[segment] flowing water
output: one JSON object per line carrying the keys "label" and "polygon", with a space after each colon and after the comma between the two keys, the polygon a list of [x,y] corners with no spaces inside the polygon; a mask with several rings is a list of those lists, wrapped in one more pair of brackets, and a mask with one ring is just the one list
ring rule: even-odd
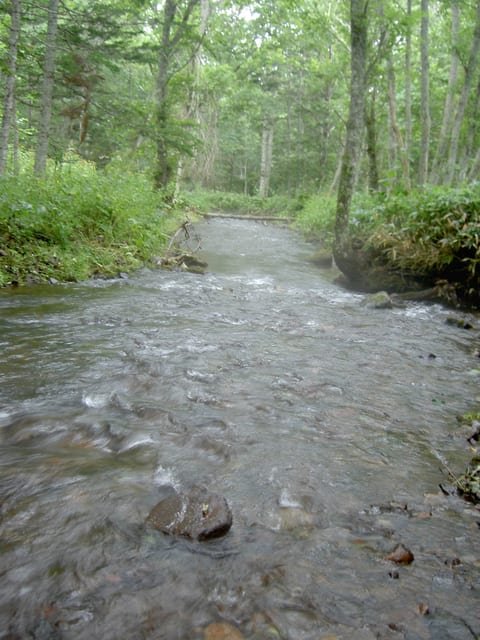
{"label": "flowing water", "polygon": [[[306,261],[312,247],[287,229],[243,221],[219,220],[196,225],[209,268],[205,275],[146,270],[124,280],[49,287],[40,286],[0,292],[0,483],[1,529],[0,638],[103,640],[237,638],[268,640],[472,639],[480,634],[480,511],[457,496],[442,494],[438,483],[446,484],[443,463],[462,473],[472,455],[454,417],[478,405],[478,359],[473,353],[474,333],[446,324],[448,309],[414,303],[394,310],[372,310],[361,305],[362,298],[333,284],[330,272],[323,272]],[[226,537],[208,543],[174,539],[143,526],[164,485],[183,488],[200,483],[226,497],[233,511],[233,527]],[[401,542],[416,558],[410,565],[397,565],[385,558]]]}

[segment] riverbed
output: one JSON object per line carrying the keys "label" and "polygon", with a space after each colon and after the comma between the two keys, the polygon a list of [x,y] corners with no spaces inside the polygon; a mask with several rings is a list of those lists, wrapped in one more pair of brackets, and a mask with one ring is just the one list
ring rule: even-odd
{"label": "riverbed", "polygon": [[[398,639],[470,640],[480,635],[480,511],[456,495],[446,495],[445,465],[461,474],[473,455],[455,417],[479,406],[478,357],[474,355],[473,333],[445,322],[451,311],[439,305],[409,303],[403,308],[375,310],[362,305],[363,296],[336,285],[330,269],[320,270],[307,260],[314,248],[289,229],[241,220],[213,220],[197,224],[190,235],[199,237],[201,257],[209,264],[205,274],[144,269],[128,278],[65,285],[28,287],[0,291],[0,470],[1,540],[0,639],[73,640],[203,640],[215,628],[225,639],[350,640]],[[233,514],[233,527],[225,537],[204,543],[170,537],[146,527],[143,522],[167,485],[180,490],[199,484],[227,498]],[[414,561],[403,565],[386,559],[400,544],[413,553]]]}

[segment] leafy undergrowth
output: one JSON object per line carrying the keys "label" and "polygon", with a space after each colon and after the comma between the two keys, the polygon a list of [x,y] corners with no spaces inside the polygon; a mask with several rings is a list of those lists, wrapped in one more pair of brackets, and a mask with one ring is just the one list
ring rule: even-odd
{"label": "leafy undergrowth", "polygon": [[288,216],[295,212],[299,207],[298,201],[290,199],[285,196],[273,196],[268,198],[264,198],[237,193],[213,191],[203,191],[197,190],[189,193],[188,198],[201,212],[222,212],[244,214],[258,214]]}
{"label": "leafy undergrowth", "polygon": [[67,171],[41,181],[29,175],[0,178],[0,286],[22,283],[27,281],[40,282],[53,278],[62,281],[79,281],[95,275],[110,277],[139,267],[150,260],[162,250],[175,223],[175,214],[167,208],[161,194],[153,190],[147,180],[140,176],[98,173],[89,163],[79,162]]}
{"label": "leafy undergrowth", "polygon": [[[375,262],[407,278],[412,277],[433,285],[435,281],[443,279],[456,285],[460,299],[475,305],[480,304],[480,185],[460,188],[433,188],[407,195],[394,195],[388,198],[381,194],[375,195],[357,194],[353,200],[350,218],[350,233],[357,243]],[[297,224],[304,233],[321,239],[323,245],[334,247],[335,199],[328,196],[316,195],[307,199],[297,217]]]}
{"label": "leafy undergrowth", "polygon": [[391,198],[385,204],[375,207],[373,218],[369,221],[370,233],[368,240],[368,245],[383,255],[384,259],[395,269],[404,273],[422,276],[432,280],[443,278],[458,285],[460,294],[463,299],[478,303],[478,296],[480,272],[480,186],[453,189],[438,188],[415,194]]}

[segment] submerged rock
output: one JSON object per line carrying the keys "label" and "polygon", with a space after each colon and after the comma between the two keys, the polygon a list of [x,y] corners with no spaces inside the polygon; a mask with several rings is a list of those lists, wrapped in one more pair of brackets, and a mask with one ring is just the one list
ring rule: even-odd
{"label": "submerged rock", "polygon": [[380,291],[369,295],[362,301],[362,305],[369,309],[392,309],[394,306],[392,299],[389,294],[385,291]]}
{"label": "submerged rock", "polygon": [[154,507],[146,518],[146,523],[168,535],[183,536],[198,540],[207,540],[225,535],[232,526],[232,515],[230,507],[224,497],[208,492],[204,487],[194,487],[185,493],[179,493],[172,488],[171,492]]}
{"label": "submerged rock", "polygon": [[414,560],[414,556],[412,552],[401,544],[398,544],[393,551],[386,556],[384,559],[398,564],[403,564],[407,565],[412,563]]}
{"label": "submerged rock", "polygon": [[474,327],[470,319],[464,316],[460,315],[448,315],[445,321],[446,324],[468,330],[473,329]]}
{"label": "submerged rock", "polygon": [[326,249],[321,249],[307,258],[308,261],[322,268],[331,268],[333,264],[333,255],[331,251]]}

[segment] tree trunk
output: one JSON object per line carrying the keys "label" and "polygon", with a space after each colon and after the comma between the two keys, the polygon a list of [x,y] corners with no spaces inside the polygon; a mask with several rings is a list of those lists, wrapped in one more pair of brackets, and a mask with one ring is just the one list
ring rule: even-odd
{"label": "tree trunk", "polygon": [[480,0],[478,0],[477,5],[476,21],[471,49],[465,72],[465,76],[463,88],[460,96],[452,130],[448,160],[446,180],[447,184],[452,184],[455,177],[461,129],[463,122],[473,81],[475,77],[479,50],[480,48]]}
{"label": "tree trunk", "polygon": [[424,185],[428,178],[430,134],[431,127],[430,106],[430,95],[429,86],[430,82],[429,65],[429,0],[421,0],[421,9],[422,13],[421,22],[421,40],[420,44],[421,62],[421,142],[418,175],[418,181],[420,188]]}
{"label": "tree trunk", "polygon": [[372,88],[370,96],[370,102],[369,109],[367,106],[366,113],[367,149],[367,153],[369,161],[368,178],[368,187],[370,192],[375,194],[379,189],[379,177],[378,170],[377,147],[376,122],[375,106],[376,100],[376,89]]}
{"label": "tree trunk", "polygon": [[435,155],[432,167],[431,182],[434,184],[441,184],[442,180],[443,171],[450,144],[450,137],[453,125],[454,112],[456,88],[458,79],[459,60],[458,51],[460,21],[459,0],[452,0],[451,11],[451,56],[449,76],[442,123]]}
{"label": "tree trunk", "polygon": [[168,74],[170,53],[170,35],[177,8],[175,0],[166,0],[163,11],[163,22],[161,43],[159,52],[158,61],[156,94],[157,156],[157,164],[154,178],[155,188],[167,187],[171,174],[171,168],[168,161],[167,124],[168,118],[167,96],[168,84]]}
{"label": "tree trunk", "polygon": [[16,177],[20,174],[20,157],[19,153],[20,147],[19,134],[18,121],[16,116],[17,110],[16,101],[16,97],[14,94],[14,105],[12,110],[13,116],[13,172]]}
{"label": "tree trunk", "polygon": [[477,83],[475,95],[471,102],[471,106],[469,110],[468,129],[466,143],[463,148],[459,162],[460,168],[459,167],[458,179],[460,183],[465,182],[468,178],[470,170],[475,163],[478,144],[477,142],[480,129],[479,117],[480,113],[480,75],[477,79]]}
{"label": "tree trunk", "polygon": [[355,280],[358,275],[357,262],[351,246],[349,231],[349,219],[351,204],[355,186],[356,169],[360,159],[364,130],[367,56],[368,0],[350,0],[351,46],[351,66],[349,118],[347,124],[346,137],[339,182],[336,211],[335,236],[334,256],[337,265],[350,279]]}
{"label": "tree trunk", "polygon": [[272,120],[266,115],[263,120],[262,138],[261,163],[260,173],[259,194],[260,198],[267,198],[269,194],[273,152],[273,138],[274,128]]}
{"label": "tree trunk", "polygon": [[173,169],[170,162],[169,153],[168,128],[169,113],[168,100],[168,85],[171,73],[170,64],[172,57],[178,43],[185,32],[191,13],[200,0],[189,0],[186,6],[179,24],[174,30],[174,21],[179,7],[175,0],[165,0],[163,11],[163,18],[162,35],[158,59],[156,94],[157,155],[156,162],[156,169],[154,175],[154,186],[159,189],[168,186]]}
{"label": "tree trunk", "polygon": [[57,41],[58,12],[59,0],[49,0],[46,43],[44,63],[40,115],[37,142],[35,153],[34,168],[34,173],[42,178],[45,174],[47,161],[50,130],[50,125],[52,109],[52,101],[54,82]]}
{"label": "tree trunk", "polygon": [[478,181],[480,168],[480,147],[477,148],[475,153],[475,143],[478,139],[479,131],[480,127],[479,123],[480,105],[480,76],[477,81],[477,90],[474,110],[473,111],[473,117],[471,118],[470,133],[470,139],[471,137],[469,152],[465,161],[469,165],[465,167],[466,179],[469,182]]}
{"label": "tree trunk", "polygon": [[412,136],[412,93],[411,80],[412,76],[411,65],[412,40],[411,31],[412,0],[407,0],[407,19],[408,21],[406,37],[405,62],[405,153],[409,163]]}
{"label": "tree trunk", "polygon": [[396,111],[396,100],[395,77],[392,56],[390,55],[387,63],[388,67],[388,91],[389,103],[390,123],[399,153],[402,170],[404,185],[407,193],[411,193],[411,187],[409,171],[409,163],[401,131],[397,120]]}
{"label": "tree trunk", "polygon": [[12,0],[11,5],[11,22],[9,40],[8,65],[8,72],[6,76],[6,81],[0,137],[0,176],[6,172],[7,166],[8,152],[10,136],[10,129],[15,117],[15,87],[18,45],[20,33],[21,9],[21,0]]}
{"label": "tree trunk", "polygon": [[[200,53],[200,47],[198,47],[191,59],[191,74],[192,78],[188,97],[184,109],[184,120],[189,121],[194,121],[199,127],[200,123],[200,101],[199,88],[201,80],[202,66],[202,61]],[[200,0],[200,16],[199,35],[201,43],[205,36],[210,14],[210,0]],[[175,199],[179,195],[185,170],[186,158],[183,153],[178,162],[175,185]],[[197,150],[193,148],[192,157],[195,158]]]}

